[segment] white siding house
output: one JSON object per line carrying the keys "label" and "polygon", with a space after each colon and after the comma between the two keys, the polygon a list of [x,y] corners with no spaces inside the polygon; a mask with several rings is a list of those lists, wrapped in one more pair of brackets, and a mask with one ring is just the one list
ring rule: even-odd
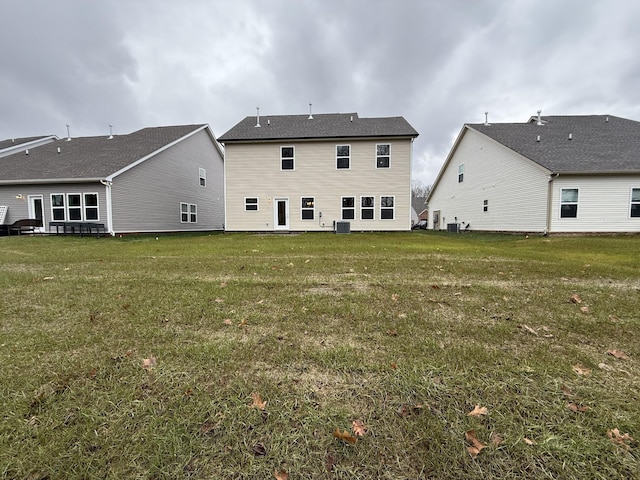
{"label": "white siding house", "polygon": [[332,231],[339,222],[355,231],[405,231],[411,229],[411,176],[412,142],[418,133],[401,117],[385,118],[361,118],[354,114],[336,114],[248,117],[218,139],[225,145],[225,231]]}
{"label": "white siding house", "polygon": [[431,227],[436,230],[449,228],[488,231],[552,233],[640,232],[640,123],[608,115],[590,116],[563,116],[533,117],[528,122],[519,124],[464,124],[427,198]]}
{"label": "white siding house", "polygon": [[40,220],[42,225],[40,231],[44,233],[57,230],[51,228],[50,222],[63,222],[71,226],[84,223],[100,223],[110,234],[131,233],[223,230],[224,216],[223,151],[206,124],[146,128],[129,134],[98,137],[84,137],[56,140],[0,158],[0,205],[7,206],[5,223],[10,224],[20,219],[30,218]]}

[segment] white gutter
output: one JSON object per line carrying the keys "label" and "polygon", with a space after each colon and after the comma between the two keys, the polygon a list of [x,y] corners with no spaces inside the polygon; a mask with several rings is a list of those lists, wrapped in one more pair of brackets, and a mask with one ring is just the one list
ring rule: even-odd
{"label": "white gutter", "polygon": [[548,184],[547,201],[547,208],[546,223],[545,234],[549,233],[551,229],[552,206],[553,186],[553,182],[559,175],[559,173],[552,172],[549,176]]}
{"label": "white gutter", "polygon": [[115,236],[115,232],[113,229],[112,204],[112,181],[104,180],[100,180],[100,183],[105,186],[106,208],[106,213],[107,219],[106,226],[106,230],[111,236]]}

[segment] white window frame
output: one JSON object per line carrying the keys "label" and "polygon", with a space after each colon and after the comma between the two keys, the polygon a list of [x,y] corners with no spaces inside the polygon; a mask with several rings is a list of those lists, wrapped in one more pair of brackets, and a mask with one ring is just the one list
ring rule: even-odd
{"label": "white window frame", "polygon": [[[371,195],[362,195],[360,198],[360,219],[366,221],[376,220],[375,219],[375,196]],[[364,206],[363,203],[363,199],[365,198],[371,198],[372,200],[372,205],[370,206]],[[371,211],[371,218],[364,218],[363,213],[363,211]]]}
{"label": "white window frame", "polygon": [[[336,170],[351,170],[351,144],[337,144],[335,149],[336,163]],[[349,164],[345,167],[339,167],[339,159],[346,159]],[[339,155],[339,149],[342,147],[346,147],[348,150],[348,155]]]}
{"label": "white window frame", "polygon": [[[74,222],[79,222],[83,221],[83,194],[78,192],[74,192],[72,193],[67,193],[66,195],[67,213],[67,217],[69,221]],[[71,205],[70,198],[78,196],[79,201],[79,205]],[[71,210],[79,212],[79,218],[71,218]]]}
{"label": "white window frame", "polygon": [[206,169],[200,167],[199,170],[199,185],[202,187],[206,187]]}
{"label": "white window frame", "polygon": [[[355,209],[356,211],[355,201],[356,197],[354,196],[343,196],[342,195],[340,204],[341,208],[341,220],[355,220]],[[351,199],[352,201],[352,206],[350,207],[345,207],[343,202],[347,199]],[[345,212],[346,211],[351,211],[353,215],[349,218],[345,218],[344,214]]]}
{"label": "white window frame", "polygon": [[[578,219],[579,201],[580,196],[579,192],[579,188],[572,187],[570,188],[560,188],[560,200],[559,205],[560,203],[559,218],[562,219]],[[563,192],[566,190],[575,190],[577,194],[577,198],[576,201],[563,201]],[[563,216],[562,211],[562,207],[565,205],[575,205],[575,216]]]}
{"label": "white window frame", "polygon": [[[300,217],[302,221],[311,221],[315,220],[315,197],[311,196],[303,196],[305,197],[300,197],[300,201],[301,209]],[[305,206],[305,199],[311,199],[312,207]],[[304,212],[311,212],[311,218],[304,218]]]}
{"label": "white window frame", "polygon": [[[84,192],[82,195],[83,208],[82,212],[84,221],[99,221],[100,217],[99,202],[99,196],[97,192]],[[87,196],[95,196],[96,202],[95,206],[91,205],[87,205]],[[86,212],[90,209],[96,209],[96,218],[89,218]]]}
{"label": "white window frame", "polygon": [[197,223],[197,204],[192,204],[184,202],[180,202],[180,217],[181,223]]}
{"label": "white window frame", "polygon": [[[380,219],[383,220],[395,220],[395,196],[391,195],[383,195],[385,196],[380,196]],[[391,207],[385,205],[383,199],[388,199],[386,198],[391,198],[392,200],[392,206],[389,206]],[[383,211],[391,211],[391,218],[385,218],[383,214]]]}
{"label": "white window frame", "polygon": [[[630,193],[630,199],[629,218],[640,218],[640,187],[632,187]],[[632,214],[633,208],[634,204],[639,212],[638,216],[632,216]],[[634,191],[637,191],[637,200],[634,200]]]}
{"label": "white window frame", "polygon": [[[259,201],[258,197],[244,197],[244,207],[245,211],[259,211]],[[255,206],[255,208],[249,208],[247,207],[252,207]],[[252,201],[255,200],[255,202]]]}
{"label": "white window frame", "polygon": [[[66,195],[63,193],[50,193],[51,209],[51,215],[52,221],[67,221],[66,202]],[[63,206],[54,206],[54,196],[58,196],[62,198]],[[62,219],[55,218],[55,211],[62,211]]]}
{"label": "white window frame", "polygon": [[[389,143],[382,143],[380,144],[376,144],[376,168],[382,169],[384,168],[388,169],[391,168],[391,144]],[[381,154],[378,152],[378,148],[382,146],[387,146],[388,148],[388,153],[386,154]],[[386,158],[387,160],[387,165],[385,166],[381,166],[380,163],[380,159],[382,158]]]}
{"label": "white window frame", "polygon": [[[280,170],[283,171],[295,170],[295,146],[288,145],[290,146],[280,146]],[[283,161],[285,160],[291,160],[292,164],[292,168],[283,168]],[[292,150],[292,156],[287,156],[285,157],[282,150],[286,148],[291,148]]]}

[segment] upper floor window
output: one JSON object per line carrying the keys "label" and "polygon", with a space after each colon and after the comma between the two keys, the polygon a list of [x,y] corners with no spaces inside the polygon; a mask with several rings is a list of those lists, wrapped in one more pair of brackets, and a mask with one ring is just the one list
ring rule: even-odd
{"label": "upper floor window", "polygon": [[205,187],[206,185],[206,169],[202,168],[199,168],[199,182],[200,186]]}
{"label": "upper floor window", "polygon": [[484,212],[488,212],[489,204],[488,205],[488,200],[484,200],[483,203],[483,210]]}
{"label": "upper floor window", "polygon": [[258,198],[254,197],[246,197],[245,200],[245,211],[258,211],[258,206],[259,206],[258,202]]}
{"label": "upper floor window", "polygon": [[460,164],[458,167],[458,183],[462,183],[464,179],[464,164]]}
{"label": "upper floor window", "polygon": [[375,202],[373,196],[362,196],[361,199],[361,219],[363,220],[374,219],[374,214]]}
{"label": "upper floor window", "polygon": [[294,170],[294,164],[295,166],[294,157],[294,149],[293,145],[288,147],[281,147],[281,170]]}
{"label": "upper floor window", "polygon": [[336,169],[350,169],[350,145],[336,145]]}
{"label": "upper floor window", "polygon": [[355,218],[355,201],[354,197],[342,197],[342,220],[347,220]]}
{"label": "upper floor window", "polygon": [[394,196],[382,196],[380,204],[380,219],[394,219]]}
{"label": "upper floor window", "polygon": [[630,217],[640,217],[640,188],[632,188],[631,198]]}
{"label": "upper floor window", "polygon": [[377,144],[376,147],[376,164],[377,168],[390,168],[390,144]]}
{"label": "upper floor window", "polygon": [[577,218],[578,202],[578,194],[579,192],[577,188],[570,188],[566,189],[562,188],[561,191],[560,214],[560,218]]}
{"label": "upper floor window", "polygon": [[314,220],[314,197],[301,197],[301,220]]}

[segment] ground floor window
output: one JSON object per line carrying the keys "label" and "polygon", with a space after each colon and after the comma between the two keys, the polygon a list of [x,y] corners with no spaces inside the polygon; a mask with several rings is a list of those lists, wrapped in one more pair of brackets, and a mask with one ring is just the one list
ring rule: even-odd
{"label": "ground floor window", "polygon": [[301,197],[301,220],[314,220],[314,207],[315,201],[314,197]]}
{"label": "ground floor window", "polygon": [[568,189],[561,189],[560,218],[577,218],[578,202],[578,188],[570,188]]}
{"label": "ground floor window", "polygon": [[374,219],[374,215],[375,201],[373,196],[362,196],[361,199],[361,220],[370,220]]}
{"label": "ground floor window", "polygon": [[355,218],[355,201],[354,197],[342,197],[342,220],[349,220]]}
{"label": "ground floor window", "polygon": [[245,200],[245,211],[258,211],[258,198],[254,197],[246,197]]}
{"label": "ground floor window", "polygon": [[630,217],[640,217],[640,188],[632,188],[631,198]]}
{"label": "ground floor window", "polygon": [[197,223],[197,204],[180,203],[181,217],[181,223]]}
{"label": "ground floor window", "polygon": [[95,221],[99,220],[99,205],[97,193],[71,193],[65,194],[63,193],[51,194],[51,217],[53,221]]}
{"label": "ground floor window", "polygon": [[65,194],[52,194],[51,197],[52,219],[55,221],[66,221]]}
{"label": "ground floor window", "polygon": [[394,219],[394,196],[382,196],[380,203],[380,219]]}

